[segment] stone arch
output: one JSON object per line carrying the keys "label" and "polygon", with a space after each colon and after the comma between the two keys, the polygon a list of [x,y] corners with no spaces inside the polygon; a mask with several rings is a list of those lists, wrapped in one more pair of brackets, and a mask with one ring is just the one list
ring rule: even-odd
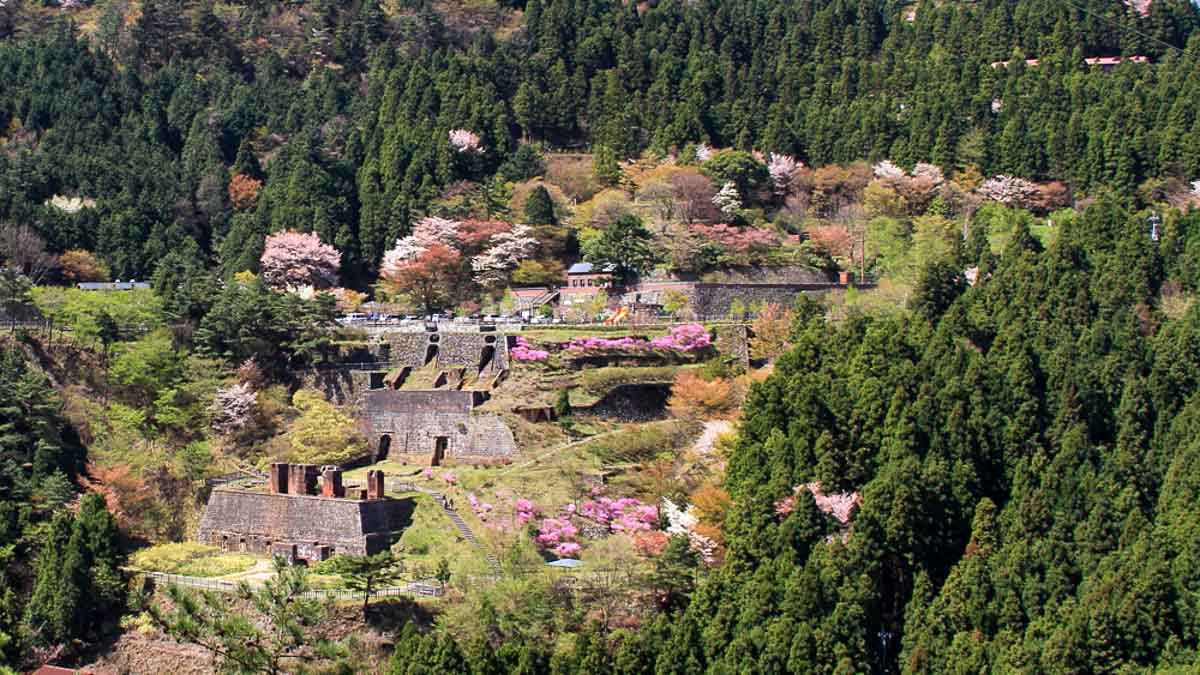
{"label": "stone arch", "polygon": [[376,461],[380,461],[388,458],[390,452],[390,448],[392,440],[391,435],[386,433],[380,435],[376,456]]}

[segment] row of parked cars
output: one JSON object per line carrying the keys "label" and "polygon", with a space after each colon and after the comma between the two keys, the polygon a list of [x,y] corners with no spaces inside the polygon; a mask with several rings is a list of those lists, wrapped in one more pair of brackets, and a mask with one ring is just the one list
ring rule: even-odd
{"label": "row of parked cars", "polygon": [[561,323],[562,319],[542,316],[537,316],[527,319],[520,316],[504,314],[500,315],[482,314],[467,316],[455,316],[444,314],[434,314],[421,316],[411,315],[404,316],[373,313],[350,313],[338,318],[338,323],[349,326],[366,324],[383,325],[404,325],[414,323],[431,322],[438,323],[449,322],[465,324],[542,324]]}

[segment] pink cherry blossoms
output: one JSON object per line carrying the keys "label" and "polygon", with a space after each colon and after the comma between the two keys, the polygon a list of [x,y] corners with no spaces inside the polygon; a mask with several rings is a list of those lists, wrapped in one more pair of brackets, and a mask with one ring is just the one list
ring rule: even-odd
{"label": "pink cherry blossoms", "polygon": [[517,337],[515,346],[509,350],[510,356],[517,361],[526,362],[537,362],[544,361],[549,358],[549,352],[544,350],[535,349],[523,337]]}
{"label": "pink cherry blossoms", "polygon": [[448,132],[449,142],[456,152],[461,153],[482,153],[483,149],[481,145],[481,141],[478,135],[466,129],[455,129]]}
{"label": "pink cherry blossoms", "polygon": [[285,230],[267,236],[260,262],[261,275],[265,283],[278,289],[293,289],[308,286],[319,288],[329,288],[336,285],[341,261],[341,253],[331,246],[323,243],[316,233],[302,233],[291,230]]}
{"label": "pink cherry blossoms", "polygon": [[443,481],[450,485],[454,485],[457,484],[457,478],[454,473],[448,472],[444,472],[441,477]]}
{"label": "pink cherry blossoms", "polygon": [[380,269],[383,275],[390,275],[396,272],[406,263],[416,258],[433,246],[439,244],[450,246],[457,244],[460,222],[431,215],[419,220],[410,234],[397,240],[395,246],[384,254]]}
{"label": "pink cherry blossoms", "polygon": [[778,516],[785,517],[795,509],[795,495],[802,490],[808,490],[812,495],[817,508],[826,515],[834,519],[842,529],[841,538],[843,542],[847,540],[851,519],[854,512],[862,503],[862,495],[858,492],[825,493],[819,482],[811,482],[794,488],[793,494],[775,502],[775,511]]}
{"label": "pink cherry blossoms", "polygon": [[492,504],[488,502],[482,502],[472,493],[468,493],[467,498],[469,504],[476,516],[482,521],[486,522],[494,508]]}
{"label": "pink cherry blossoms", "polygon": [[1010,206],[1019,207],[1029,203],[1037,197],[1038,193],[1037,186],[1031,182],[1022,178],[1003,175],[999,175],[986,181],[977,188],[977,192],[985,198]]}
{"label": "pink cherry blossoms", "polygon": [[767,165],[769,175],[771,180],[774,193],[779,196],[785,196],[790,193],[795,171],[802,165],[789,155],[770,153]]}

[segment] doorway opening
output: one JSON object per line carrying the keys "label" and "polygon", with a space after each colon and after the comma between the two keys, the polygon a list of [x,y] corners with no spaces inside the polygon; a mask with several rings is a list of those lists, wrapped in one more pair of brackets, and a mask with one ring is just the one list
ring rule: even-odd
{"label": "doorway opening", "polygon": [[449,437],[445,436],[437,436],[435,439],[433,454],[431,460],[431,466],[440,466],[445,459],[445,455],[448,445]]}

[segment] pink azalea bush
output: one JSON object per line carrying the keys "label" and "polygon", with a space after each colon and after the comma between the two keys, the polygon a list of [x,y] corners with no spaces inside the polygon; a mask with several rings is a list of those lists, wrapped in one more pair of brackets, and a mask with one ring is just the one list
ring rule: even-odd
{"label": "pink azalea bush", "polygon": [[571,339],[566,348],[576,350],[637,349],[667,349],[685,352],[689,352],[705,348],[712,344],[712,340],[707,330],[700,324],[692,323],[672,327],[667,335],[648,340],[633,337],[609,338],[589,337]]}
{"label": "pink azalea bush", "polygon": [[712,344],[712,339],[708,332],[702,325],[693,323],[671,327],[668,335],[655,338],[650,341],[650,347],[676,350],[686,352],[702,349]]}
{"label": "pink azalea bush", "polygon": [[544,350],[534,349],[523,337],[517,337],[515,346],[510,350],[510,354],[516,361],[527,362],[536,362],[545,361],[549,356],[549,352]]}
{"label": "pink azalea bush", "polygon": [[[562,518],[545,518],[541,521],[538,534],[535,540],[540,547],[551,550],[561,557],[568,557],[572,554],[578,554],[580,547],[575,541],[580,531],[566,516]],[[566,544],[573,544],[569,549],[572,553],[562,553]]]}
{"label": "pink azalea bush", "polygon": [[442,473],[442,478],[447,484],[451,485],[455,485],[457,482],[457,477],[453,473],[449,472]]}
{"label": "pink azalea bush", "polygon": [[658,508],[653,505],[647,505],[635,498],[629,497],[615,499],[600,497],[595,500],[586,501],[579,507],[579,515],[607,526],[611,532],[627,532],[646,531],[656,528],[658,524]]}
{"label": "pink azalea bush", "polygon": [[531,500],[520,498],[515,501],[514,505],[517,521],[522,525],[531,521],[535,514],[536,509]]}
{"label": "pink azalea bush", "polygon": [[422,477],[427,480],[432,480],[434,475],[433,469],[429,468],[425,468],[421,473]]}

